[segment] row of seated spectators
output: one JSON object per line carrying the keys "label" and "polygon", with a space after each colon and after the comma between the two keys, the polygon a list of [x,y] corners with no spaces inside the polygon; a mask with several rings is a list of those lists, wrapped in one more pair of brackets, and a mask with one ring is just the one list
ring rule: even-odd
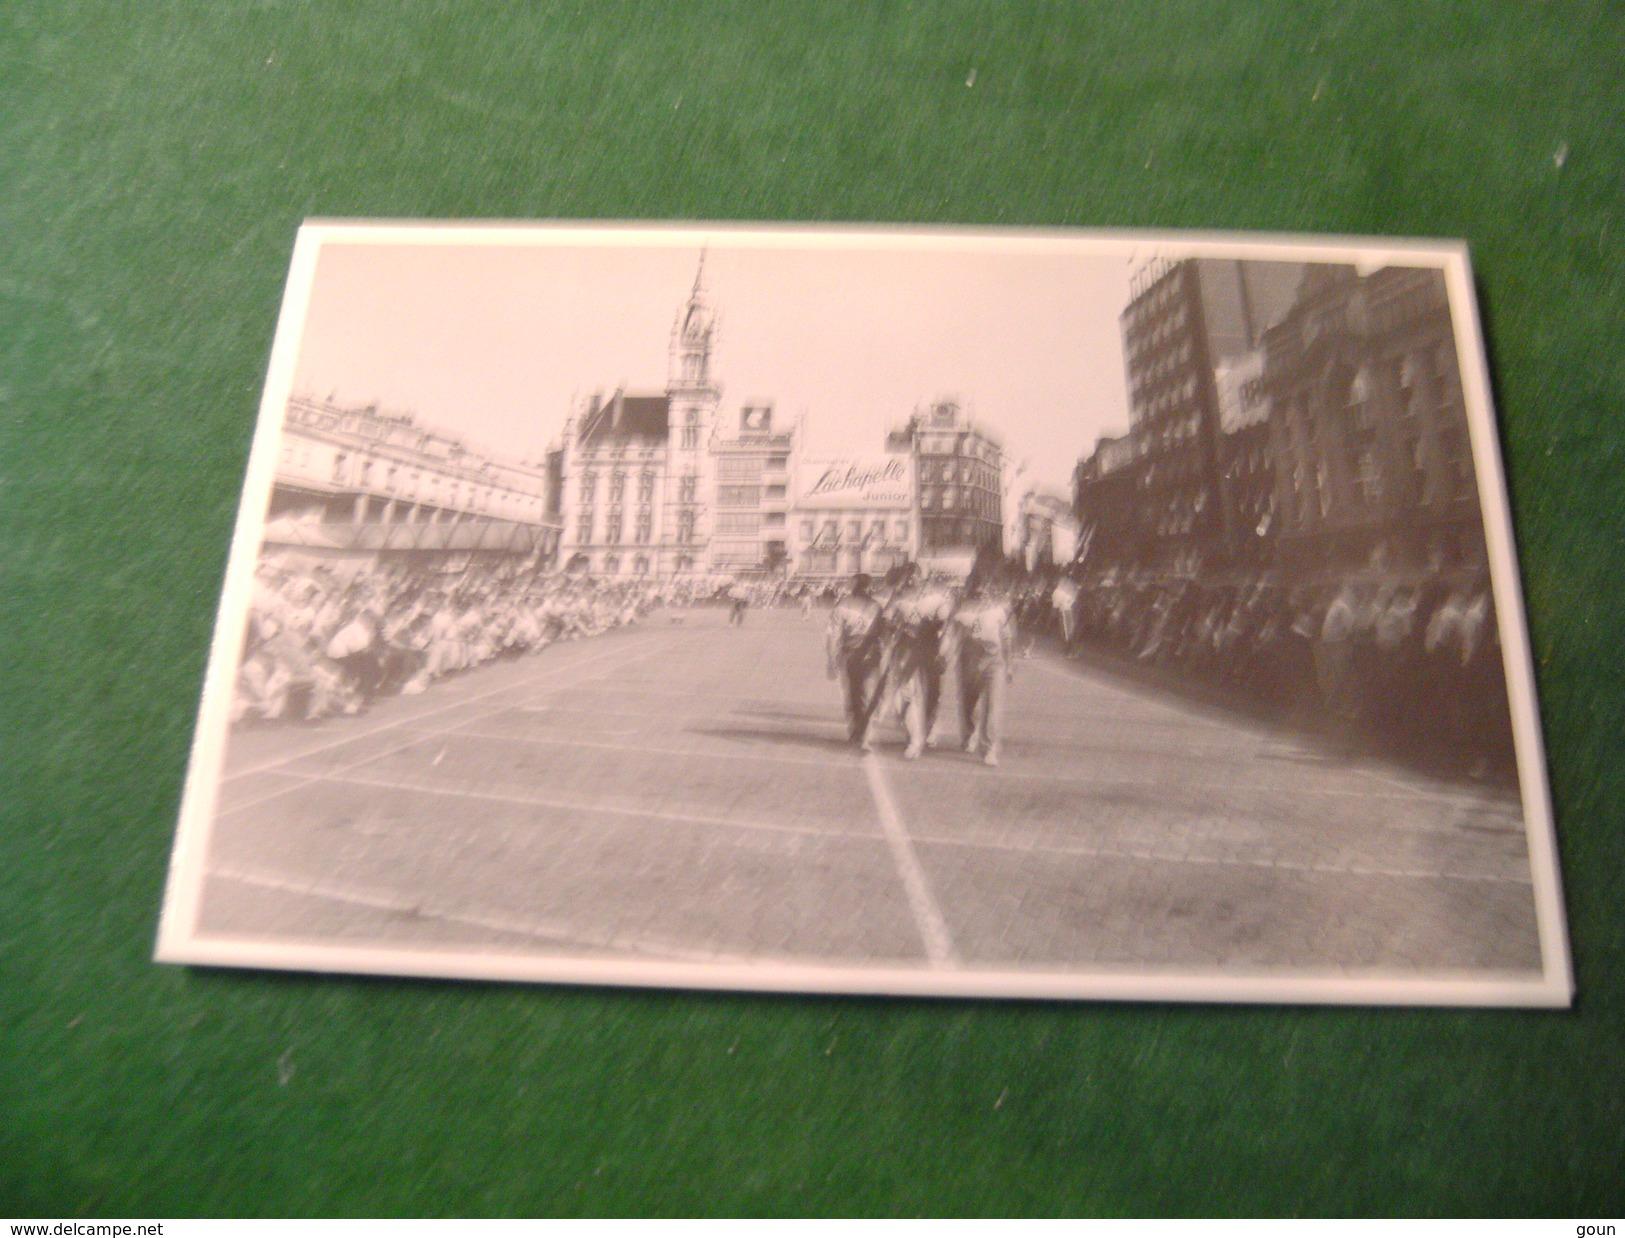
{"label": "row of seated spectators", "polygon": [[1271,574],[1207,581],[1114,571],[1031,583],[1020,608],[1028,631],[1050,630],[1073,656],[1090,645],[1214,686],[1286,720],[1308,724],[1457,773],[1507,775],[1513,769],[1513,749],[1501,650],[1488,576],[1469,572],[1426,578],[1359,576],[1340,580],[1290,584]]}
{"label": "row of seated spectators", "polygon": [[637,621],[656,605],[689,603],[697,586],[605,582],[574,576],[516,575],[473,569],[454,578],[391,566],[344,575],[325,567],[284,566],[267,558],[258,566],[232,712],[233,721],[315,720],[333,714],[357,714],[379,697],[420,693],[434,681],[500,658],[518,658],[558,641],[580,639]]}

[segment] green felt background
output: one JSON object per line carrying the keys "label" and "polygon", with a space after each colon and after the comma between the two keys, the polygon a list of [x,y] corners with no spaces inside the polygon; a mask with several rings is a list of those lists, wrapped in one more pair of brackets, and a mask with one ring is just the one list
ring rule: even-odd
{"label": "green felt background", "polygon": [[[12,0],[0,10],[0,1098],[0,1214],[1025,1213],[1620,1213],[1625,1178],[1622,600],[1625,434],[1621,432],[1625,11],[1618,3],[1121,2],[1093,4],[518,4]],[[1526,582],[1581,995],[1570,1013],[1279,1009],[795,999],[377,981],[160,968],[148,961],[218,587],[292,239],[303,216],[804,219],[1207,228],[1466,237],[1481,289]]]}

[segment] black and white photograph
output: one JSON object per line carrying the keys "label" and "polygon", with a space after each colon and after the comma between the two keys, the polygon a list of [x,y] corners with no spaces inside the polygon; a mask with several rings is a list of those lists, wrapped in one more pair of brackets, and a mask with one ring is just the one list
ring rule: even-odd
{"label": "black and white photograph", "polygon": [[709,225],[314,223],[295,244],[206,678],[156,953],[170,963],[546,982],[853,994],[1367,1004],[1565,1006],[1573,987],[1517,564],[1467,252],[1452,242],[1136,233]]}

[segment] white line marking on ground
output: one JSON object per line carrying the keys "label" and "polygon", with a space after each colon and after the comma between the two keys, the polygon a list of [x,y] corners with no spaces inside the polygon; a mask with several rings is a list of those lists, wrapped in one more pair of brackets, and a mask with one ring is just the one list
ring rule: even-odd
{"label": "white line marking on ground", "polygon": [[[610,744],[555,736],[509,734],[460,728],[431,734],[544,746],[578,747],[687,758],[847,767],[845,761],[800,757],[755,749],[748,752],[722,752],[699,748],[681,749],[638,744],[634,750],[623,744]],[[1154,777],[1139,781],[1119,775],[1088,776],[1021,772],[1012,768],[989,769],[979,763],[951,759],[925,760],[904,765],[889,762],[889,768],[907,774],[953,774],[1001,781],[1058,783],[1086,786],[1165,786],[1165,780]],[[1323,787],[1282,787],[1243,783],[1195,783],[1183,781],[1176,785],[1183,790],[1236,794],[1317,795],[1363,799],[1386,798],[1398,800],[1431,798],[1423,795]],[[827,727],[830,739],[838,739],[841,725],[832,721]],[[475,726],[495,716],[494,712],[468,725]],[[1387,824],[1384,828],[1407,829]]]}
{"label": "white line marking on ground", "polygon": [[741,706],[761,703],[776,708],[799,705],[810,709],[824,707],[827,698],[777,697],[742,695],[738,693],[704,692],[697,690],[673,689],[638,686],[607,685],[600,691],[605,695],[620,695],[674,697],[696,700],[721,700]]}
{"label": "white line marking on ground", "polygon": [[641,817],[678,823],[811,836],[847,838],[876,841],[879,836],[873,833],[823,829],[818,827],[753,821],[699,814],[607,804],[599,801],[574,800],[482,789],[441,787],[343,774],[326,776],[321,781],[447,798],[460,798],[589,813]]}
{"label": "white line marking on ground", "polygon": [[930,889],[927,878],[893,800],[880,762],[871,754],[864,758],[863,765],[887,842],[890,848],[909,903],[925,946],[930,965],[934,968],[957,967],[959,963],[949,931]]}
{"label": "white line marking on ground", "polygon": [[[293,755],[285,756],[224,774],[219,781],[223,784],[253,773],[263,772],[362,738],[398,727],[426,720],[504,692],[531,687],[547,674],[561,669],[547,664],[538,674],[517,683],[508,683],[471,696],[463,697],[431,710],[340,736]],[[574,670],[609,657],[617,649],[609,649],[584,659],[568,669]]]}
{"label": "white line marking on ground", "polygon": [[1034,839],[1022,846],[972,838],[919,836],[918,841],[939,845],[1096,858],[1137,860],[1151,863],[1264,868],[1324,874],[1387,877],[1428,880],[1444,880],[1530,886],[1531,878],[1527,876],[1470,873],[1454,871],[1385,868],[1239,856],[1205,856],[1103,847],[1049,844]]}
{"label": "white line marking on ground", "polygon": [[651,955],[691,962],[744,964],[755,960],[746,957],[690,949],[646,938],[613,933],[583,935],[579,927],[530,922],[508,917],[469,913],[428,900],[409,901],[399,897],[330,881],[295,879],[272,873],[223,867],[210,872],[208,877],[359,906],[379,911],[556,942],[566,947],[589,947]]}
{"label": "white line marking on ground", "polygon": [[[1203,856],[1122,848],[1048,844],[1034,837],[1011,841],[931,835],[910,836],[903,828],[885,783],[875,795],[881,811],[884,836],[896,855],[898,845],[885,814],[889,806],[901,840],[921,881],[919,892],[929,911],[935,909],[910,842],[985,850],[1141,861],[1147,863],[1279,869],[1324,874],[1391,877],[1430,880],[1474,881],[1495,884],[1531,884],[1528,877],[1427,870],[1382,868],[1237,856]],[[874,833],[718,817],[505,792],[427,786],[413,783],[335,773],[307,780],[307,784],[319,781],[442,798],[461,798],[587,813],[639,817],[691,825],[871,842],[877,837]],[[872,790],[878,763],[864,762]],[[907,861],[899,860],[906,887],[909,883]],[[231,810],[252,806],[248,802]],[[912,908],[914,889],[909,890]]]}

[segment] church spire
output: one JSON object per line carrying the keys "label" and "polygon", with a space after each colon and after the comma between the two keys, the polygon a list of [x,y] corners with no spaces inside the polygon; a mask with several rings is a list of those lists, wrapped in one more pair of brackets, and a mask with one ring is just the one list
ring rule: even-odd
{"label": "church spire", "polygon": [[707,388],[711,381],[711,362],[715,339],[715,322],[705,294],[704,273],[707,250],[702,249],[691,294],[679,311],[673,332],[668,383],[670,390],[684,387]]}

